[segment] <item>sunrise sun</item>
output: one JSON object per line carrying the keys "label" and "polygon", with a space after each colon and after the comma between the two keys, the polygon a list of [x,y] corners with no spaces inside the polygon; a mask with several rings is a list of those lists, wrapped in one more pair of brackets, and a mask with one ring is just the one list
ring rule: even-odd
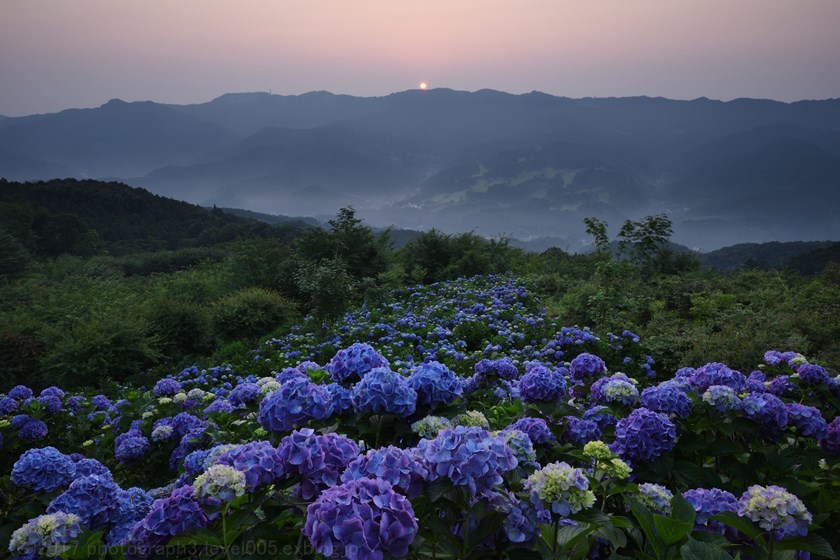
{"label": "sunrise sun", "polygon": [[420,82],[419,87],[421,90],[425,90],[428,88],[428,84],[425,82]]}

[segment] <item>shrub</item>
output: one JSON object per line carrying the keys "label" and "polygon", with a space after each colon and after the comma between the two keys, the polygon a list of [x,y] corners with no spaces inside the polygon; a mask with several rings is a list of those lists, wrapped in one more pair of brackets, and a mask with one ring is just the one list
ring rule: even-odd
{"label": "shrub", "polygon": [[255,338],[268,333],[292,321],[296,314],[294,305],[275,292],[259,288],[245,288],[225,297],[214,306],[211,319],[212,331],[217,338],[225,343],[243,338]]}

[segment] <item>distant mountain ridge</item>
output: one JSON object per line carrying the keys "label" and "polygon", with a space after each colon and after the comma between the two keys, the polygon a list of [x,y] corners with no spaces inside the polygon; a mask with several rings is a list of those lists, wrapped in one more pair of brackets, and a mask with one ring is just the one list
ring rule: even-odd
{"label": "distant mountain ridge", "polygon": [[525,240],[550,237],[574,252],[587,242],[581,219],[591,215],[605,220],[616,230],[624,220],[667,211],[674,223],[675,241],[704,251],[740,242],[835,240],[840,234],[840,141],[840,99],[786,103],[756,99],[682,101],[647,97],[570,99],[537,92],[517,95],[491,90],[471,92],[436,89],[404,91],[381,97],[357,97],[320,91],[288,97],[263,93],[226,94],[206,103],[187,105],[111,101],[96,109],[72,109],[52,114],[0,119],[0,177],[18,181],[63,177],[116,179],[192,203],[307,215],[333,215],[339,207],[352,204],[369,224],[383,226],[395,223],[410,229],[438,228],[449,232],[473,230],[484,235],[508,235]]}

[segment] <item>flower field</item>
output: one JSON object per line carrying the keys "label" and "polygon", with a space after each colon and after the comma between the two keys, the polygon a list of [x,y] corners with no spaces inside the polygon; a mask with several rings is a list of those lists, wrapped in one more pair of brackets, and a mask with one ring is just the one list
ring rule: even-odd
{"label": "flower field", "polygon": [[771,349],[756,358],[755,372],[740,372],[713,360],[663,372],[633,332],[601,333],[556,323],[526,284],[512,276],[484,276],[392,292],[383,304],[351,313],[328,335],[299,332],[265,342],[240,363],[188,368],[149,387],[122,387],[117,395],[70,394],[55,386],[38,392],[18,385],[0,396],[0,545],[5,554],[21,558],[411,558],[639,558],[643,559],[836,558],[840,536],[840,377],[789,349]]}

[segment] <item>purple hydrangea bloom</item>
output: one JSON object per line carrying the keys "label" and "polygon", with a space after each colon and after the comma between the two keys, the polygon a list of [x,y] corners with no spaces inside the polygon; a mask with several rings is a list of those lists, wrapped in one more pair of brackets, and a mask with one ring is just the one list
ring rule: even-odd
{"label": "purple hydrangea bloom", "polygon": [[55,386],[51,386],[46,388],[41,391],[40,396],[52,396],[56,397],[60,400],[63,400],[65,396],[65,392],[59,388]]}
{"label": "purple hydrangea bloom", "polygon": [[766,375],[760,371],[753,371],[747,378],[745,383],[744,390],[750,392],[762,393],[767,391],[765,384],[767,380]]}
{"label": "purple hydrangea bloom", "polygon": [[298,380],[302,379],[307,381],[311,381],[308,375],[299,369],[290,367],[282,370],[282,371],[275,375],[275,380],[281,384],[293,380]]}
{"label": "purple hydrangea bloom", "polygon": [[109,522],[118,497],[122,490],[108,477],[102,477],[94,475],[75,479],[70,485],[69,488],[51,502],[47,509],[47,513],[63,512],[77,515],[80,519],[81,524],[92,530],[97,530],[106,526]]}
{"label": "purple hydrangea bloom", "polygon": [[463,381],[444,365],[436,361],[421,364],[412,372],[408,380],[408,385],[416,391],[418,402],[432,407],[448,404],[463,396]]}
{"label": "purple hydrangea bloom", "polygon": [[675,425],[665,415],[643,408],[639,408],[632,411],[629,416],[618,421],[615,430],[615,440],[613,444],[613,450],[621,455],[625,460],[643,462],[649,462],[669,452],[675,445],[677,437]]}
{"label": "purple hydrangea bloom", "polygon": [[771,380],[765,391],[779,397],[788,397],[796,394],[797,388],[788,375],[782,375]]}
{"label": "purple hydrangea bloom", "polygon": [[616,425],[618,421],[617,417],[606,407],[601,405],[597,405],[591,407],[584,412],[581,418],[584,420],[589,420],[594,421],[602,432],[606,430],[610,427]]}
{"label": "purple hydrangea bloom", "polygon": [[505,428],[505,430],[518,430],[524,432],[529,438],[534,445],[539,445],[549,443],[555,439],[545,420],[540,418],[524,417]]}
{"label": "purple hydrangea bloom", "polygon": [[737,513],[738,505],[738,499],[730,492],[715,488],[709,489],[698,488],[684,492],[683,497],[695,508],[695,529],[704,529],[721,534],[726,531],[726,524],[710,518],[725,511]]}
{"label": "purple hydrangea bloom", "polygon": [[769,439],[779,439],[788,425],[788,414],[784,403],[778,398],[772,394],[766,393],[752,393],[745,396],[742,400],[742,409],[745,416],[758,424],[761,428],[761,435]]}
{"label": "purple hydrangea bloom", "polygon": [[802,365],[797,369],[797,373],[802,383],[810,386],[820,385],[828,382],[829,376],[825,368],[816,364],[807,363]]}
{"label": "purple hydrangea bloom", "polygon": [[234,411],[234,407],[229,400],[224,398],[220,398],[215,400],[209,405],[204,409],[204,416],[206,417],[212,413],[231,413]]}
{"label": "purple hydrangea bloom", "polygon": [[131,430],[115,438],[115,455],[117,460],[121,462],[128,462],[142,459],[150,449],[150,442],[139,430]]}
{"label": "purple hydrangea bloom", "polygon": [[609,377],[603,377],[595,381],[591,386],[590,391],[593,401],[600,403],[613,402],[617,402],[627,405],[632,405],[637,401],[639,394],[632,380],[624,374],[619,372]]}
{"label": "purple hydrangea bloom", "polygon": [[48,428],[45,422],[38,419],[29,418],[18,431],[18,436],[22,439],[28,441],[34,441],[42,439],[48,435]]}
{"label": "purple hydrangea bloom", "polygon": [[493,486],[502,482],[502,474],[515,468],[517,462],[511,450],[500,437],[493,436],[483,428],[458,426],[453,429],[443,429],[434,440],[421,440],[416,450],[429,466],[429,480],[433,481],[442,478],[448,478],[455,486],[466,486],[473,494],[489,492]]}
{"label": "purple hydrangea bloom", "polygon": [[481,359],[474,367],[475,373],[484,376],[491,374],[495,374],[502,379],[510,380],[514,380],[519,376],[519,371],[510,357],[504,357],[499,359],[493,360]]}
{"label": "purple hydrangea bloom", "polygon": [[308,507],[303,531],[317,551],[327,557],[337,556],[351,560],[381,560],[385,557],[397,558],[407,555],[409,545],[414,541],[418,527],[411,504],[405,497],[395,492],[387,481],[361,478],[329,489]]}
{"label": "purple hydrangea bloom", "polygon": [[326,367],[329,371],[334,381],[341,382],[358,380],[373,369],[390,366],[388,361],[367,343],[356,343],[345,349],[339,350]]}
{"label": "purple hydrangea bloom", "polygon": [[18,385],[13,388],[9,391],[8,396],[19,401],[22,401],[32,397],[34,392],[26,386],[22,385]]}
{"label": "purple hydrangea bloom", "polygon": [[69,548],[69,543],[78,537],[82,530],[77,516],[60,512],[59,513],[42,515],[30,520],[12,534],[9,544],[9,551],[13,553],[14,557],[26,560],[35,560],[45,557],[56,557]]}
{"label": "purple hydrangea bloom", "polygon": [[662,485],[651,483],[643,483],[638,485],[639,491],[637,497],[641,503],[647,507],[651,512],[667,516],[671,514],[671,501],[673,498],[673,493]]}
{"label": "purple hydrangea bloom", "polygon": [[186,433],[180,440],[178,446],[175,448],[170,456],[170,468],[175,471],[189,453],[198,449],[209,446],[212,442],[212,438],[205,432],[206,428],[198,428]]}
{"label": "purple hydrangea bloom", "polygon": [[352,389],[352,400],[354,408],[359,412],[373,414],[392,413],[402,417],[410,416],[415,410],[417,399],[417,393],[408,383],[407,379],[385,367],[371,369]]}
{"label": "purple hydrangea bloom", "polygon": [[72,482],[75,474],[75,463],[68,457],[53,447],[36,448],[25,451],[14,465],[12,471],[11,480],[16,485],[47,493],[66,487]]}
{"label": "purple hydrangea bloom", "polygon": [[87,476],[98,476],[104,478],[114,478],[111,472],[107,467],[97,460],[88,458],[82,458],[75,462],[75,474],[74,476],[76,479]]}
{"label": "purple hydrangea bloom", "polygon": [[783,488],[772,485],[764,487],[759,485],[752,485],[738,500],[738,515],[757,523],[764,530],[772,533],[776,539],[781,539],[807,535],[812,516],[800,499]]}
{"label": "purple hydrangea bloom", "polygon": [[331,383],[325,386],[331,397],[330,404],[330,416],[335,415],[340,415],[353,410],[352,397],[352,392],[346,388],[337,383]]}
{"label": "purple hydrangea bloom", "polygon": [[564,441],[571,443],[585,444],[591,441],[600,440],[603,434],[602,430],[594,420],[579,418],[572,416],[565,416],[566,426],[562,437]]}
{"label": "purple hydrangea bloom", "polygon": [[551,369],[542,364],[531,364],[525,374],[518,380],[517,385],[521,399],[526,402],[555,401],[563,398],[566,394],[566,380],[561,370]]}
{"label": "purple hydrangea bloom", "polygon": [[[181,412],[171,419],[171,425],[173,429],[173,435],[175,439],[181,439],[189,433],[206,430],[208,422],[186,412]],[[159,425],[156,421],[155,428]]]}
{"label": "purple hydrangea bloom", "polygon": [[833,455],[840,455],[840,416],[836,416],[828,426],[826,435],[819,440],[819,446],[826,452]]}
{"label": "purple hydrangea bloom", "polygon": [[714,407],[717,411],[722,412],[741,409],[742,405],[741,399],[737,395],[735,391],[730,387],[719,385],[713,385],[706,390],[702,395],[702,401]]}
{"label": "purple hydrangea bloom", "polygon": [[215,460],[215,464],[230,466],[244,473],[245,479],[246,491],[250,492],[269,485],[281,479],[285,473],[284,466],[276,448],[268,441],[257,441],[244,444],[225,452]]}
{"label": "purple hydrangea bloom", "polygon": [[132,487],[119,493],[111,515],[111,521],[112,527],[108,534],[106,541],[107,546],[120,546],[128,543],[133,526],[145,517],[151,509],[153,498],[140,488]]}
{"label": "purple hydrangea bloom", "polygon": [[155,385],[153,389],[153,394],[157,397],[163,397],[175,395],[177,393],[181,390],[181,385],[177,380],[169,378],[165,378],[159,380]]}
{"label": "purple hydrangea bloom", "polygon": [[228,395],[228,399],[232,405],[237,406],[247,404],[256,401],[260,395],[260,387],[257,383],[245,382],[237,385]]}
{"label": "purple hydrangea bloom", "polygon": [[54,395],[48,394],[39,396],[36,400],[39,403],[44,406],[44,408],[48,414],[54,415],[60,413],[63,407],[61,399]]}
{"label": "purple hydrangea bloom", "polygon": [[132,528],[129,544],[129,549],[138,558],[148,558],[154,555],[156,547],[163,546],[174,536],[206,527],[209,520],[202,507],[202,503],[194,496],[194,490],[192,486],[183,486],[173,490],[169,497],[154,501],[149,512]]}
{"label": "purple hydrangea bloom", "polygon": [[296,378],[284,382],[278,389],[271,393],[260,403],[258,419],[261,426],[269,432],[284,433],[307,423],[311,420],[318,420],[326,418],[331,411],[331,396],[325,387],[313,383],[307,378]]}
{"label": "purple hydrangea bloom", "polygon": [[674,383],[667,381],[656,386],[647,388],[642,391],[640,398],[641,405],[656,412],[661,412],[669,415],[673,414],[680,418],[684,419],[689,416],[693,408],[693,404],[690,398]]}
{"label": "purple hydrangea bloom", "polygon": [[799,433],[805,436],[812,436],[817,439],[821,439],[827,435],[828,425],[825,419],[823,418],[819,409],[798,403],[785,403],[788,416],[788,423],[794,425]]}
{"label": "purple hydrangea bloom", "polygon": [[112,402],[104,395],[95,395],[91,400],[91,402],[96,410],[107,411],[112,410],[113,406]]}
{"label": "purple hydrangea bloom", "polygon": [[10,428],[13,430],[20,430],[26,423],[32,419],[29,415],[25,414],[20,414],[13,416],[10,422]]}
{"label": "purple hydrangea bloom", "polygon": [[193,477],[201,473],[205,468],[205,461],[208,456],[209,450],[196,450],[189,453],[185,458],[183,463],[184,471],[187,475]]}
{"label": "purple hydrangea bloom", "polygon": [[13,413],[17,411],[19,405],[17,400],[7,396],[0,398],[0,416],[4,415],[8,415]]}
{"label": "purple hydrangea bloom", "polygon": [[336,485],[340,475],[349,463],[359,456],[359,449],[355,442],[347,438],[333,433],[318,436],[312,429],[301,429],[293,432],[282,439],[277,451],[288,476],[300,476],[301,480],[298,492],[304,500],[310,500],[326,488]]}
{"label": "purple hydrangea bloom", "polygon": [[573,359],[570,365],[570,370],[572,378],[579,381],[583,381],[587,379],[591,379],[603,376],[607,370],[605,362],[600,357],[587,353],[582,353]]}
{"label": "purple hydrangea bloom", "polygon": [[768,350],[764,355],[764,360],[767,365],[774,366],[779,365],[783,360],[783,356],[781,352],[776,350]]}
{"label": "purple hydrangea bloom", "polygon": [[371,450],[349,463],[341,478],[342,483],[361,478],[372,478],[385,480],[396,490],[410,497],[418,496],[422,492],[424,482],[428,475],[428,469],[422,460],[418,460],[413,451],[393,446],[389,446],[381,449]]}
{"label": "purple hydrangea bloom", "polygon": [[717,385],[728,386],[737,392],[743,389],[747,378],[741,373],[730,368],[723,363],[711,362],[695,370],[689,379],[693,387],[701,393],[706,391],[710,386]]}

